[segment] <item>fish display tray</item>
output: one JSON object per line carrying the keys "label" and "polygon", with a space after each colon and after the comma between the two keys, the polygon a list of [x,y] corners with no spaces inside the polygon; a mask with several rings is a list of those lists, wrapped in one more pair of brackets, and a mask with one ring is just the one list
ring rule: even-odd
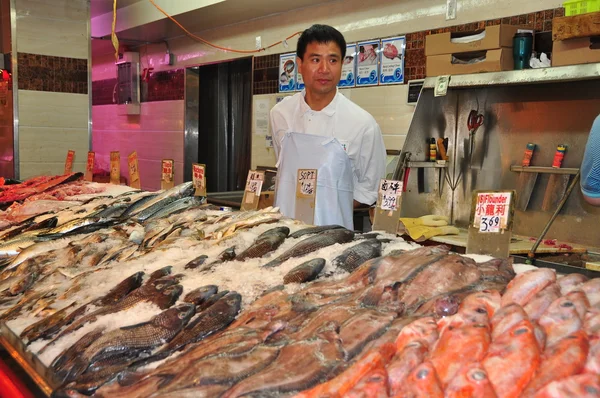
{"label": "fish display tray", "polygon": [[23,343],[4,322],[0,322],[0,344],[30,377],[37,386],[49,398],[52,392],[59,384],[55,382],[53,374],[35,355],[28,351]]}

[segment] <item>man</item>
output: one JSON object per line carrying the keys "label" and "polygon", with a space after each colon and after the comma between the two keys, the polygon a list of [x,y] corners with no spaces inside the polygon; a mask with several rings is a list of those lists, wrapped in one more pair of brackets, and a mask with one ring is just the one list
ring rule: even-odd
{"label": "man", "polygon": [[581,166],[581,188],[585,201],[594,206],[600,206],[600,116],[598,116],[593,123],[586,146],[583,160]]}
{"label": "man", "polygon": [[[294,133],[320,136],[334,138],[340,143],[351,165],[352,198],[349,211],[362,205],[372,205],[377,199],[377,190],[380,179],[384,177],[386,153],[380,128],[372,116],[367,112],[338,92],[337,86],[341,77],[342,66],[346,50],[346,43],[342,34],[334,28],[326,25],[314,25],[302,33],[297,45],[297,58],[298,72],[302,74],[305,86],[305,90],[283,100],[271,110],[271,125],[278,164],[283,165],[292,161],[293,152],[284,150],[284,136]],[[318,168],[337,167],[331,162],[318,165]],[[319,191],[322,187],[318,183],[317,202],[319,202]],[[302,162],[294,160],[295,165],[303,166]]]}

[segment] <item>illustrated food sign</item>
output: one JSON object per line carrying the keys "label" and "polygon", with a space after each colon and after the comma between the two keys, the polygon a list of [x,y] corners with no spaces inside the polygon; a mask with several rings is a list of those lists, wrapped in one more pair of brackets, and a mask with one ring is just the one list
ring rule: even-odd
{"label": "illustrated food sign", "polygon": [[297,75],[296,54],[294,53],[280,55],[279,74],[279,92],[291,92],[297,90]]}
{"label": "illustrated food sign", "polygon": [[381,61],[379,82],[383,85],[404,83],[404,65],[405,43],[405,36],[382,39]]}

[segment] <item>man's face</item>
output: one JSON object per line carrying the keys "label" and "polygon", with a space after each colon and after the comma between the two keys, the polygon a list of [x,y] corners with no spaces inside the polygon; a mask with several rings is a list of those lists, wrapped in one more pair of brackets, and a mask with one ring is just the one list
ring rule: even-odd
{"label": "man's face", "polygon": [[317,94],[326,94],[335,91],[341,77],[342,63],[341,54],[341,50],[335,42],[331,41],[326,43],[313,42],[308,44],[304,56],[302,60],[298,59],[298,63],[299,71],[302,75],[306,89]]}

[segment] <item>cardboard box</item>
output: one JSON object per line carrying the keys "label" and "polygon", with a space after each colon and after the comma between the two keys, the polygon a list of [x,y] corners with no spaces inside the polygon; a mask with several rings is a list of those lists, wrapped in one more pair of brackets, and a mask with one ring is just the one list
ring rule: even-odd
{"label": "cardboard box", "polygon": [[274,191],[263,191],[260,196],[258,205],[258,209],[263,209],[274,205]]}
{"label": "cardboard box", "polygon": [[504,25],[487,26],[484,31],[485,35],[483,38],[467,43],[453,43],[450,39],[472,35],[479,32],[460,32],[452,33],[448,32],[426,36],[425,52],[426,56],[461,53],[468,52],[497,49],[505,47],[513,48],[513,38],[519,29],[533,31],[529,28],[520,26]]}
{"label": "cardboard box", "polygon": [[600,49],[594,49],[590,48],[591,44],[591,37],[574,39],[553,42],[552,66],[562,66],[600,62]]}
{"label": "cardboard box", "polygon": [[[464,64],[452,63],[452,54],[428,56],[426,60],[426,77],[445,75],[452,75],[467,74],[485,72],[494,72],[510,70],[514,70],[514,65],[512,52],[512,48],[504,48],[500,49],[484,51],[486,59],[474,64]],[[473,52],[473,56],[480,55]]]}

